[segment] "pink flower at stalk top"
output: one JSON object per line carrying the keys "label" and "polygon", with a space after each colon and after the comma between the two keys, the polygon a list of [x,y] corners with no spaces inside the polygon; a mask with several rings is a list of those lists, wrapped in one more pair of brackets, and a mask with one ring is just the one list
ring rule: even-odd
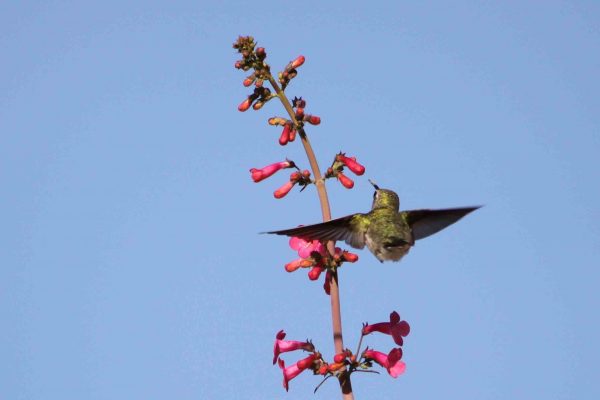
{"label": "pink flower at stalk top", "polygon": [[403,344],[403,337],[406,337],[410,332],[410,327],[408,322],[400,320],[400,315],[395,311],[390,314],[390,322],[382,322],[370,325],[368,324],[363,327],[362,332],[363,335],[367,335],[373,332],[378,332],[386,334],[391,335],[397,345],[402,346]]}
{"label": "pink flower at stalk top", "polygon": [[367,350],[363,353],[363,357],[371,359],[386,369],[392,378],[396,378],[405,372],[406,367],[405,363],[401,361],[402,355],[402,350],[399,348],[394,348],[387,354],[374,350]]}
{"label": "pink flower at stalk top", "polygon": [[287,160],[285,161],[278,162],[267,166],[260,169],[254,168],[250,169],[251,175],[254,182],[259,182],[271,176],[277,172],[282,169],[295,167],[295,164],[291,161]]}
{"label": "pink flower at stalk top", "polygon": [[298,350],[303,350],[311,352],[314,352],[314,345],[308,341],[304,342],[288,340],[283,340],[287,334],[282,330],[277,333],[273,352],[274,350],[273,364],[275,364],[281,353],[293,351]]}

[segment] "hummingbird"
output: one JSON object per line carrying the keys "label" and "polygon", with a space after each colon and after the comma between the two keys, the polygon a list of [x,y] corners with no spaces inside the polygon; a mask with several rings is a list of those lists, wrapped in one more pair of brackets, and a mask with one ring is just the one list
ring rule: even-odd
{"label": "hummingbird", "polygon": [[424,209],[399,211],[400,202],[399,197],[394,191],[387,189],[382,189],[370,180],[369,181],[375,189],[371,211],[364,213],[358,213],[320,223],[288,229],[267,232],[265,233],[298,237],[310,240],[331,241],[344,241],[353,248],[362,249],[366,246],[379,261],[399,261],[410,249],[416,241],[434,234],[452,224],[481,206],[440,209]]}

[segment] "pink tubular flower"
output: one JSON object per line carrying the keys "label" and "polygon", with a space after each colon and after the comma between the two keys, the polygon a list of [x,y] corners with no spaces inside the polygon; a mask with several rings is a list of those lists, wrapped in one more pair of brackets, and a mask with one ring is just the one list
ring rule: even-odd
{"label": "pink tubular flower", "polygon": [[363,335],[367,335],[373,332],[378,332],[386,334],[391,335],[397,345],[402,346],[403,344],[403,337],[406,337],[410,332],[410,326],[406,321],[402,321],[399,314],[395,311],[390,314],[390,322],[382,322],[371,325],[367,324],[363,327],[362,332]]}
{"label": "pink tubular flower", "polygon": [[338,171],[337,176],[337,177],[341,184],[348,189],[349,189],[353,188],[354,184],[354,182],[349,178],[342,173]]}
{"label": "pink tubular flower", "polygon": [[316,353],[309,356],[286,368],[283,359],[279,359],[278,363],[279,367],[283,370],[283,377],[284,375],[283,384],[284,387],[288,392],[289,388],[289,381],[296,377],[305,370],[311,366],[317,357]]}
{"label": "pink tubular flower", "polygon": [[282,330],[277,333],[275,342],[274,347],[274,351],[273,364],[275,364],[281,353],[293,351],[298,350],[303,350],[311,352],[314,352],[314,347],[312,343],[308,342],[304,342],[287,340],[283,340],[287,334]]}
{"label": "pink tubular flower", "polygon": [[296,165],[291,161],[288,160],[284,161],[278,162],[259,169],[254,168],[250,169],[251,175],[254,182],[259,182],[271,176],[278,171],[285,168],[290,168]]}
{"label": "pink tubular flower", "polygon": [[292,189],[296,182],[290,181],[288,181],[274,192],[274,197],[278,199],[280,199],[287,195],[291,189]]}
{"label": "pink tubular flower", "polygon": [[339,153],[336,157],[337,161],[339,161],[342,163],[355,174],[361,176],[359,175],[363,175],[365,171],[365,167],[357,162],[355,157],[347,157],[343,154]]}
{"label": "pink tubular flower", "polygon": [[402,355],[402,350],[399,348],[394,348],[387,354],[374,350],[366,350],[363,354],[364,358],[371,359],[383,367],[387,369],[388,373],[394,378],[396,378],[405,372],[406,367],[405,363],[401,361]]}
{"label": "pink tubular flower", "polygon": [[289,244],[292,249],[298,251],[298,255],[302,258],[307,258],[311,257],[313,252],[316,252],[323,255],[325,251],[325,248],[321,242],[317,240],[308,241],[302,238],[297,237],[293,237],[289,239]]}

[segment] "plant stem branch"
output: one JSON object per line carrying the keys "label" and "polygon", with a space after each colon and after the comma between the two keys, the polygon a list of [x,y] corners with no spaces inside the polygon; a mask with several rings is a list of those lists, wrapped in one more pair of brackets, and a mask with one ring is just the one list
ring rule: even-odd
{"label": "plant stem branch", "polygon": [[[304,129],[299,127],[298,131],[312,171],[321,207],[323,222],[331,220],[331,214],[329,202],[325,185],[312,147]],[[331,275],[330,290],[330,298],[333,332],[333,337],[336,354],[343,352],[344,348],[343,342],[339,288],[339,284],[337,270],[333,270]],[[269,75],[268,79],[295,126],[296,128],[298,124],[292,105],[287,97],[273,77]],[[343,399],[349,400],[354,398],[349,374],[344,373],[338,378],[342,392]],[[327,249],[332,256],[335,252],[334,242],[327,242]]]}

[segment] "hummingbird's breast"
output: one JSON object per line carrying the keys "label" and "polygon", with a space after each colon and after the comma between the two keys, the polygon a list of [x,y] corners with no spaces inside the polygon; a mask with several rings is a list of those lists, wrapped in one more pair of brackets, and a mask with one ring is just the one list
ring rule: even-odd
{"label": "hummingbird's breast", "polygon": [[370,225],[365,237],[366,245],[377,258],[382,262],[386,260],[398,261],[405,255],[406,255],[414,243],[411,230],[408,224],[397,211],[391,210],[378,210],[373,216],[373,221]]}
{"label": "hummingbird's breast", "polygon": [[367,246],[372,252],[379,261],[400,261],[403,256],[407,254],[412,246],[410,243],[404,242],[400,244],[396,245],[380,245],[379,243],[375,243],[370,240],[367,235],[366,240]]}

